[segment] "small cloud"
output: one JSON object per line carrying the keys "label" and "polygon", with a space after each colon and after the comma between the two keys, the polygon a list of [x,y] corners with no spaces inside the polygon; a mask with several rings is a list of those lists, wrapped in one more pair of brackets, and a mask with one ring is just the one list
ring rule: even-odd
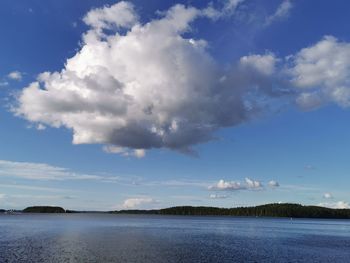
{"label": "small cloud", "polygon": [[7,76],[8,78],[12,80],[21,81],[23,76],[23,74],[21,72],[17,71],[12,71],[14,72],[10,72]]}
{"label": "small cloud", "polygon": [[122,207],[125,209],[131,209],[138,208],[143,205],[148,204],[156,203],[156,202],[153,198],[147,197],[143,197],[141,198],[131,198],[124,200]]}
{"label": "small cloud", "polygon": [[245,189],[245,188],[240,182],[232,181],[224,181],[222,178],[218,183],[212,186],[209,186],[208,190],[238,190]]}
{"label": "small cloud", "polygon": [[134,156],[138,158],[142,158],[145,157],[145,153],[146,154],[144,149],[137,149],[135,150],[134,151]]}
{"label": "small cloud", "polygon": [[212,199],[224,199],[229,197],[226,195],[215,194],[211,194],[208,196]]}
{"label": "small cloud", "polygon": [[278,187],[280,186],[278,182],[274,180],[270,180],[272,181],[269,181],[268,185],[273,188]]}
{"label": "small cloud", "polygon": [[123,155],[125,153],[126,149],[122,147],[111,145],[105,145],[107,146],[103,146],[103,151],[107,153],[116,154],[121,154]]}
{"label": "small cloud", "polygon": [[350,204],[347,202],[343,201],[339,201],[337,202],[321,203],[318,204],[318,206],[327,207],[327,208],[340,209],[348,209],[350,208]]}
{"label": "small cloud", "polygon": [[267,17],[265,21],[265,26],[268,26],[272,24],[273,22],[284,19],[288,17],[293,6],[292,2],[289,0],[284,0],[278,7],[273,15]]}
{"label": "small cloud", "polygon": [[252,189],[261,189],[262,187],[262,183],[259,181],[254,180],[247,178],[245,178],[245,180],[247,188]]}
{"label": "small cloud", "polygon": [[328,199],[332,199],[333,197],[333,195],[332,194],[327,192],[328,193],[324,193],[323,198]]}
{"label": "small cloud", "polygon": [[249,178],[245,178],[245,182],[243,183],[236,181],[226,181],[222,179],[216,184],[208,187],[209,190],[258,190],[263,188],[263,186],[261,182],[259,181],[253,180]]}
{"label": "small cloud", "polygon": [[132,157],[141,158],[145,157],[146,153],[147,152],[143,149],[139,149],[131,150],[127,148],[118,146],[110,145],[107,145],[103,146],[103,151],[107,153],[114,154],[118,154],[122,156],[127,157],[131,156]]}
{"label": "small cloud", "polygon": [[42,124],[38,124],[36,127],[37,130],[45,130],[46,128],[46,126]]}

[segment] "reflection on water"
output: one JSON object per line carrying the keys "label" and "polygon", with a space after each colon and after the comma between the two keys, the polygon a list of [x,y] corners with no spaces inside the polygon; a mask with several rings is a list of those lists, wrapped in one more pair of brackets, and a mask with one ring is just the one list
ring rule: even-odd
{"label": "reflection on water", "polygon": [[220,217],[199,217],[123,215],[95,214],[86,214],[38,215],[25,214],[21,215],[0,215],[0,262],[140,262],[145,263],[152,262],[350,262],[350,221],[343,220],[275,219]]}

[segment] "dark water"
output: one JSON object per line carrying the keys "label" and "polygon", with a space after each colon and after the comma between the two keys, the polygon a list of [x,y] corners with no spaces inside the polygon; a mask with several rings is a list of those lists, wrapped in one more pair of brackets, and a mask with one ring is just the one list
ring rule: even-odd
{"label": "dark water", "polygon": [[36,215],[27,214],[23,215],[0,215],[0,262],[133,262],[250,262],[350,262],[350,221],[343,220],[273,219],[218,217],[194,217],[123,215],[93,214]]}

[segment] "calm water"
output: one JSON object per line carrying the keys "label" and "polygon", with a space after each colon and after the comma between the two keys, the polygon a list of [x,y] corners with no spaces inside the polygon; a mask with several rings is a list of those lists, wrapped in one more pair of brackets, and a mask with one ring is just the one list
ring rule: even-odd
{"label": "calm water", "polygon": [[121,215],[95,214],[40,215],[27,214],[23,215],[0,215],[0,262],[133,262],[292,262],[350,262],[350,221],[342,220],[300,220],[220,217],[200,217]]}

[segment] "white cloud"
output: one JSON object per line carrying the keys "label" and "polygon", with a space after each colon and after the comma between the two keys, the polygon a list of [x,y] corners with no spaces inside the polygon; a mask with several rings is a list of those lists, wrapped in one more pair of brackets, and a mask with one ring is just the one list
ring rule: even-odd
{"label": "white cloud", "polygon": [[328,199],[332,199],[333,197],[334,196],[330,193],[328,192],[323,194],[323,198]]}
{"label": "white cloud", "polygon": [[350,107],[350,43],[338,41],[334,36],[325,36],[323,39],[314,45],[303,49],[293,57],[294,66],[289,70],[293,77],[293,84],[302,92],[297,101],[302,108],[309,109],[316,108],[328,102],[333,102],[343,107]]}
{"label": "white cloud", "polygon": [[106,6],[102,8],[97,8],[90,11],[86,15],[83,20],[85,23],[93,28],[97,31],[101,33],[103,29],[113,29],[113,27],[119,27],[130,28],[138,22],[138,18],[136,13],[135,13],[133,5],[129,2],[122,1],[110,6]]}
{"label": "white cloud", "polygon": [[113,177],[93,175],[87,174],[77,173],[73,172],[66,168],[52,166],[44,163],[15,162],[11,161],[4,160],[0,160],[0,176],[9,177],[16,177],[33,180],[96,180],[109,182],[114,181],[118,181],[120,177]]}
{"label": "white cloud", "polygon": [[139,198],[132,198],[126,199],[123,203],[122,207],[125,209],[133,209],[142,207],[143,205],[155,203],[155,201],[153,198],[147,197],[141,197]]}
{"label": "white cloud", "polygon": [[256,70],[261,73],[265,75],[270,75],[274,73],[277,60],[274,54],[270,53],[269,54],[263,55],[255,55],[243,56],[240,60],[240,62],[241,66],[245,67],[249,67]]}
{"label": "white cloud", "polygon": [[214,194],[210,194],[209,197],[212,199],[224,199],[228,197],[227,195]]}
{"label": "white cloud", "polygon": [[8,75],[8,78],[14,80],[18,81],[22,80],[22,73],[18,71],[12,71],[14,72],[10,72]]}
{"label": "white cloud", "polygon": [[217,183],[208,187],[209,190],[223,190],[227,191],[234,190],[259,190],[263,188],[263,186],[261,182],[247,178],[245,178],[245,182],[243,183],[236,181],[226,181],[222,179]]}
{"label": "white cloud", "polygon": [[279,187],[280,186],[278,182],[274,180],[272,180],[268,182],[268,184],[269,186],[274,188],[275,187]]}
{"label": "white cloud", "polygon": [[253,180],[249,178],[245,178],[246,185],[248,189],[261,189],[262,187],[262,183],[259,181]]}
{"label": "white cloud", "polygon": [[45,130],[46,128],[46,126],[40,123],[37,125],[36,124],[36,129],[39,130]]}
{"label": "white cloud", "polygon": [[327,207],[327,208],[340,209],[350,209],[350,204],[348,202],[342,201],[337,201],[339,202],[325,203],[319,203],[318,206]]}
{"label": "white cloud", "polygon": [[232,181],[225,181],[221,179],[218,183],[212,186],[209,186],[209,190],[238,190],[245,189],[245,188],[240,182]]}
{"label": "white cloud", "polygon": [[141,149],[136,149],[135,151],[134,149],[134,153],[135,157],[140,158],[146,157],[145,156],[146,153],[145,150]]}
{"label": "white cloud", "polygon": [[107,153],[118,154],[126,157],[129,156],[135,157],[137,158],[141,158],[145,157],[146,153],[147,152],[143,149],[136,149],[134,150],[122,147],[111,145],[107,145],[103,147],[103,150]]}
{"label": "white cloud", "polygon": [[266,18],[265,25],[267,26],[271,24],[276,21],[287,18],[288,17],[293,6],[291,0],[283,0],[283,1],[278,7],[274,14]]}
{"label": "white cloud", "polygon": [[[289,57],[284,65],[285,60],[279,59],[271,51],[262,55],[254,54],[244,56],[229,69],[215,60],[207,50],[206,40],[184,37],[191,34],[191,23],[196,19],[213,16],[212,12],[220,10],[210,6],[205,9],[176,5],[164,12],[158,17],[144,24],[140,22],[132,4],[125,2],[120,2],[114,5],[92,10],[85,16],[84,22],[91,27],[83,36],[82,49],[66,62],[65,67],[59,72],[46,72],[39,75],[37,81],[22,90],[18,97],[14,113],[39,126],[68,127],[73,133],[73,144],[103,144],[106,152],[141,158],[145,156],[145,150],[153,148],[164,148],[193,154],[193,146],[213,140],[215,130],[234,126],[251,119],[262,111],[274,108],[274,103],[278,98],[277,108],[283,101],[281,97],[296,98],[296,103],[304,109],[316,108],[328,102],[333,102],[345,107],[350,106],[350,44],[329,36],[324,37],[321,41]],[[292,6],[290,1],[283,1],[273,17],[280,18],[286,15]],[[228,1],[227,9],[235,10],[242,1]]]}
{"label": "white cloud", "polygon": [[125,155],[123,154],[127,153],[127,149],[126,149],[122,147],[111,145],[107,145],[103,147],[103,151],[107,152],[106,153],[118,154]]}
{"label": "white cloud", "polygon": [[[58,72],[40,74],[37,81],[24,88],[18,97],[18,105],[14,110],[16,114],[31,122],[56,127],[65,127],[73,131],[73,144],[97,143],[135,150],[134,157],[144,157],[144,150],[152,148],[165,148],[191,154],[194,145],[212,140],[214,132],[221,128],[235,126],[249,119],[264,108],[263,101],[252,94],[262,93],[268,97],[280,95],[275,89],[278,83],[268,75],[274,71],[274,58],[271,54],[244,58],[245,66],[234,67],[229,70],[215,61],[206,50],[206,41],[201,39],[185,38],[183,34],[190,31],[192,22],[196,19],[205,16],[204,11],[191,7],[176,5],[164,12],[162,16],[145,24],[138,23],[132,4],[121,2],[112,6],[91,10],[83,20],[92,28],[83,35],[82,49],[66,62],[65,68]],[[230,1],[230,8],[234,8],[240,1]],[[117,30],[122,26],[127,28],[126,32]]]}

